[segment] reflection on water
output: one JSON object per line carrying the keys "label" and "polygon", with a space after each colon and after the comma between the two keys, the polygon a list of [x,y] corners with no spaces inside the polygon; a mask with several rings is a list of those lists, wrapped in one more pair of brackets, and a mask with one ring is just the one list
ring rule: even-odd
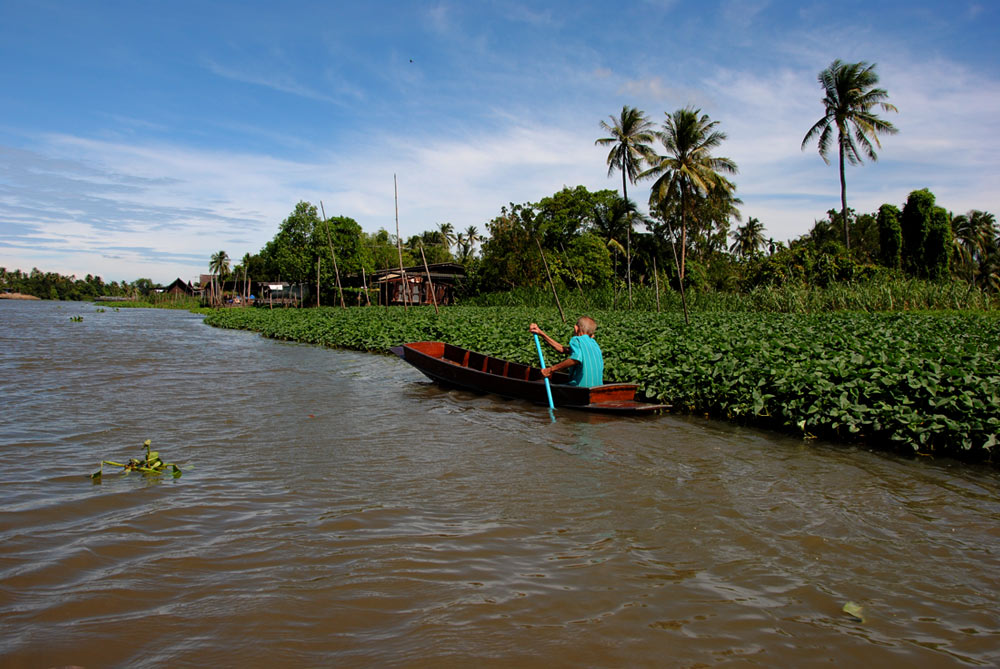
{"label": "reflection on water", "polygon": [[[997,474],[989,470],[820,445],[683,416],[609,417],[557,409],[554,425],[544,407],[435,387],[399,359],[275,342],[247,333],[213,330],[191,314],[148,310],[96,313],[92,305],[0,302],[0,381],[5,393],[0,425],[0,651],[4,667],[139,665],[388,665],[598,666],[739,664],[793,666],[833,660],[913,666],[995,665],[1000,659],[1000,616],[997,604],[1000,533]],[[169,460],[188,465],[181,479],[107,476],[100,486],[85,478],[101,460],[138,456],[145,438]],[[865,606],[864,624],[840,610],[850,600]]]}

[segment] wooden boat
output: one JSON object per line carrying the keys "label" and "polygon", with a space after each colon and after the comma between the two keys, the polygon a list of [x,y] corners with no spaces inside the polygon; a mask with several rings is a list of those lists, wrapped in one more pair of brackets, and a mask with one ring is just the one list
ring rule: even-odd
{"label": "wooden boat", "polygon": [[[442,342],[413,342],[394,347],[390,350],[434,381],[449,386],[480,392],[493,393],[506,397],[524,399],[540,404],[549,405],[543,377],[539,368],[495,358]],[[621,383],[589,387],[568,385],[569,375],[557,371],[549,377],[553,401],[556,406],[591,411],[627,413],[640,413],[656,411],[670,407],[635,400],[637,385]]]}

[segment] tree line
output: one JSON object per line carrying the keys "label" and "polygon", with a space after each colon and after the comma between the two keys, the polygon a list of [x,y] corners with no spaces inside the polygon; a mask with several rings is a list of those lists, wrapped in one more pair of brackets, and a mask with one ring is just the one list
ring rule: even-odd
{"label": "tree line", "polygon": [[0,266],[0,291],[35,296],[43,299],[60,300],[88,301],[101,297],[117,297],[136,298],[148,296],[158,286],[151,279],[141,278],[131,282],[126,281],[105,283],[101,277],[89,274],[83,279],[78,279],[74,276],[66,276],[51,272],[44,272],[37,268],[24,272],[19,269],[9,270]]}
{"label": "tree line", "polygon": [[[367,234],[352,217],[324,215],[323,207],[300,201],[263,248],[234,263],[224,250],[211,255],[209,269],[216,279],[206,289],[210,295],[250,292],[254,281],[318,284],[326,304],[335,303],[338,276],[355,292],[374,271],[423,263],[459,262],[466,266],[467,278],[459,288],[459,297],[553,284],[568,290],[610,289],[629,305],[634,283],[678,290],[686,314],[685,290],[744,293],[765,286],[826,286],[836,282],[905,277],[934,281],[961,280],[987,293],[1000,294],[1000,232],[993,214],[975,209],[957,216],[939,206],[929,189],[916,189],[902,203],[887,203],[867,214],[848,207],[845,165],[877,160],[881,136],[899,132],[876,112],[895,112],[872,64],[835,61],[816,77],[823,93],[823,116],[804,134],[802,149],[814,141],[824,162],[836,150],[840,185],[840,210],[832,209],[804,235],[785,244],[768,237],[764,223],[752,215],[744,223],[733,177],[739,172],[735,161],[716,154],[727,138],[716,120],[692,106],[665,113],[658,127],[642,111],[628,106],[599,124],[605,134],[594,143],[610,148],[605,161],[609,176],[621,172],[621,192],[567,187],[539,201],[504,205],[481,234],[474,224],[460,233],[448,222],[403,240],[383,229]],[[35,269],[32,281],[19,281],[22,292],[61,299],[86,299],[92,280],[40,280]],[[628,185],[651,181],[647,215],[628,196]],[[149,291],[153,283],[142,279],[98,292]]]}

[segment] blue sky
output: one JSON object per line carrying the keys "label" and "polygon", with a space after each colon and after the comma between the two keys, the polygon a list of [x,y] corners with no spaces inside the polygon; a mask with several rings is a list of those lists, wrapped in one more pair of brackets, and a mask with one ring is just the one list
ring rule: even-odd
{"label": "blue sky", "polygon": [[[218,249],[235,259],[260,250],[300,199],[323,204],[328,215],[352,216],[367,231],[394,230],[393,174],[398,178],[400,228],[404,237],[450,221],[458,230],[486,224],[506,203],[534,202],[566,186],[619,189],[621,176],[608,177],[599,123],[628,105],[642,109],[658,125],[666,113],[691,104],[717,120],[728,138],[717,153],[736,160],[743,217],[758,217],[775,240],[798,238],[840,201],[836,164],[825,165],[814,147],[799,149],[804,133],[823,114],[816,74],[835,59],[873,62],[899,113],[887,115],[901,133],[883,138],[878,162],[847,169],[848,205],[868,213],[884,202],[901,205],[911,190],[928,186],[942,206],[959,214],[975,207],[1000,214],[1000,10],[995,2],[826,2],[644,0],[632,2],[246,2],[1,0],[0,10],[0,266],[117,279],[195,279]],[[649,184],[639,184],[628,193],[645,207]]]}

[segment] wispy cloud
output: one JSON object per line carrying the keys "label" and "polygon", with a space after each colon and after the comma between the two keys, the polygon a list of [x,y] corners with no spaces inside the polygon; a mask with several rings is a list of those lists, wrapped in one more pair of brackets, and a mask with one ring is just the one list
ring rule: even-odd
{"label": "wispy cloud", "polygon": [[[204,63],[207,69],[217,76],[231,80],[263,87],[291,95],[337,105],[347,105],[343,99],[319,91],[302,84],[286,73],[276,73],[264,74],[258,71],[252,71],[245,68],[224,65],[212,59],[205,59]],[[349,93],[354,97],[361,97],[361,92],[345,86],[344,91]]]}

